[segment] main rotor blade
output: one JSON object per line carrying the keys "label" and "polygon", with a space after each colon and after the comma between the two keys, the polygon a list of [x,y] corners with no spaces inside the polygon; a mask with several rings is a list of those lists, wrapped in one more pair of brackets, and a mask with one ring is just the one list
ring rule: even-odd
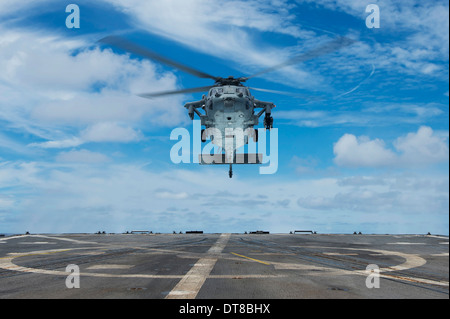
{"label": "main rotor blade", "polygon": [[218,80],[219,78],[195,69],[172,60],[168,58],[162,56],[146,48],[142,47],[127,40],[123,38],[116,36],[108,36],[98,41],[110,45],[117,47],[121,49],[141,56],[149,59],[156,60],[169,66],[174,67],[185,72],[200,78],[209,78],[214,80]]}
{"label": "main rotor blade", "polygon": [[150,93],[139,94],[138,96],[145,98],[149,98],[150,99],[156,97],[170,95],[188,93],[202,92],[209,91],[209,89],[213,87],[214,86],[203,86],[205,87],[200,87],[184,89],[179,90],[167,91],[160,92]]}
{"label": "main rotor blade", "polygon": [[283,95],[296,96],[298,95],[292,92],[280,91],[276,90],[264,89],[262,88],[248,87],[248,89],[258,91],[271,93]]}
{"label": "main rotor blade", "polygon": [[283,91],[273,90],[260,88],[248,87],[248,89],[258,91],[276,94],[285,95],[290,96],[297,97],[309,100],[323,100],[323,98],[321,97],[315,97],[307,95],[304,95],[299,93]]}
{"label": "main rotor blade", "polygon": [[356,41],[345,37],[339,37],[321,46],[310,51],[294,57],[283,63],[270,67],[250,76],[244,78],[247,80],[251,78],[259,76],[266,73],[274,71],[287,66],[297,64],[335,51],[352,44]]}

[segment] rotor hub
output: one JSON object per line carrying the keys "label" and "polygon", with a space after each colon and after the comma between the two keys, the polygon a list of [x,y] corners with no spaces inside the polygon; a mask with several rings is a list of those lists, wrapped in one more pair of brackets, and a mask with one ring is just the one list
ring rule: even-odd
{"label": "rotor hub", "polygon": [[245,82],[246,78],[241,77],[237,78],[232,77],[234,76],[229,76],[226,78],[218,78],[216,81],[216,85],[217,85],[221,86],[226,85],[243,86],[241,82]]}

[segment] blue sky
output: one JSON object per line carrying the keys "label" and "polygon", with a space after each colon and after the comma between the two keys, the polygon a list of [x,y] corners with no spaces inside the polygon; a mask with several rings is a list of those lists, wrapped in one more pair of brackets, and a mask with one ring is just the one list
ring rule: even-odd
{"label": "blue sky", "polygon": [[[449,223],[449,8],[448,1],[345,1],[341,0],[253,1],[178,0],[164,1],[111,0],[86,1],[26,0],[0,0],[0,232],[119,232],[142,229],[165,232],[199,229],[209,232],[240,232],[260,229],[275,232],[288,232],[295,229],[313,229],[320,233],[361,231],[365,233],[425,233],[448,234]],[[180,62],[217,76],[243,76],[255,73],[341,36],[355,40],[354,44],[339,51],[250,80],[249,86],[297,93],[297,97],[254,91],[256,99],[275,102],[274,125],[278,130],[278,171],[271,175],[260,175],[257,166],[234,166],[235,176],[230,180],[225,166],[206,167],[195,164],[173,164],[168,154],[175,143],[168,138],[176,127],[193,128],[183,104],[200,99],[202,93],[172,96],[150,100],[136,96],[141,93],[209,85],[211,81],[197,78],[174,69],[97,43],[99,39],[112,34],[122,36]],[[72,2],[80,7],[80,29],[67,29],[65,8]],[[380,7],[380,29],[366,28],[366,6],[374,2]]]}

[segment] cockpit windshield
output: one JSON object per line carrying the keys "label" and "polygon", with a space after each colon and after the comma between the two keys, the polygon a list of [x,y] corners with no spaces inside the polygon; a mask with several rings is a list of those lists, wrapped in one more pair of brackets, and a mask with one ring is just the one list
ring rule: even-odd
{"label": "cockpit windshield", "polygon": [[219,87],[220,88],[214,88],[210,90],[210,94],[208,95],[212,96],[218,93],[219,94],[223,94],[223,88]]}
{"label": "cockpit windshield", "polygon": [[248,89],[243,87],[238,87],[237,89],[236,87],[236,92],[237,94],[242,93],[244,95],[248,96],[249,94]]}
{"label": "cockpit windshield", "polygon": [[243,94],[244,96],[248,96],[250,95],[248,89],[244,87],[226,87],[226,89],[225,91],[223,87],[219,87],[215,88],[212,88],[209,93],[209,96],[213,96],[217,94],[221,95],[225,93],[228,94],[234,94],[232,93],[239,94]]}

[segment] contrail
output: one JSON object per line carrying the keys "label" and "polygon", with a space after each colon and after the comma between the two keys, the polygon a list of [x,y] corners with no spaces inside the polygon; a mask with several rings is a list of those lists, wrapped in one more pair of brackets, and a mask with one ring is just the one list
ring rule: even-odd
{"label": "contrail", "polygon": [[375,67],[372,63],[372,70],[368,77],[362,81],[356,86],[350,90],[335,97],[335,98],[339,98],[346,95],[351,93],[358,89],[361,85],[369,79],[371,78],[375,71]]}

